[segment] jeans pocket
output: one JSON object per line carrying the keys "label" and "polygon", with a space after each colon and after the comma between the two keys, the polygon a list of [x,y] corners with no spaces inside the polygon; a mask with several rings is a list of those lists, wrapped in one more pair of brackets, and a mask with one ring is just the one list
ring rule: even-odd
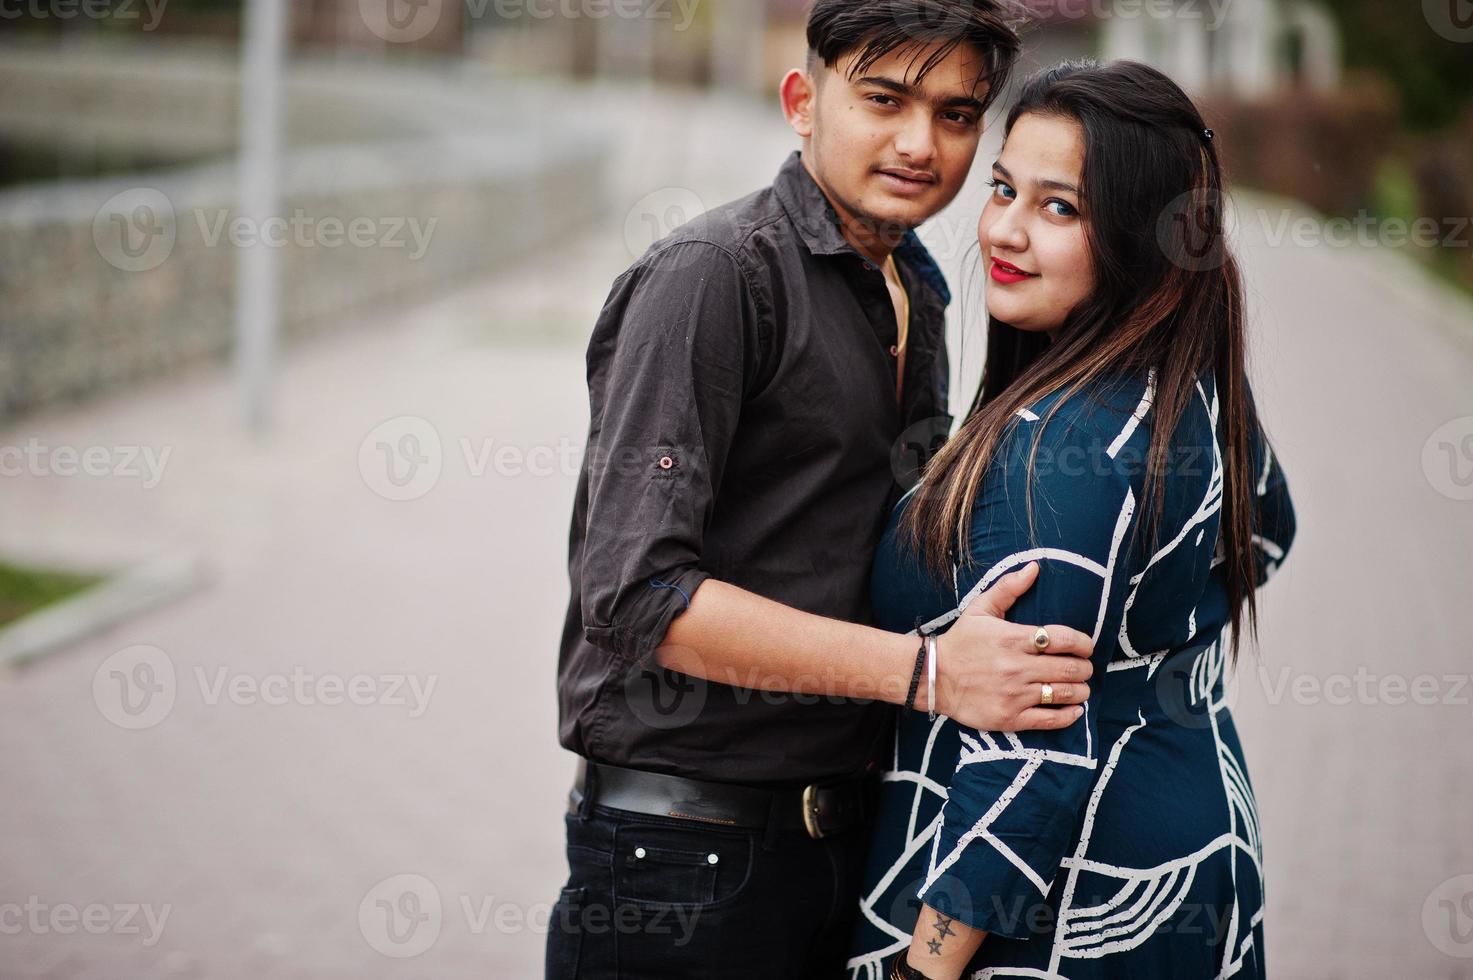
{"label": "jeans pocket", "polygon": [[682,825],[671,822],[630,822],[617,828],[613,858],[613,886],[616,905],[707,907],[736,898],[751,871],[752,845],[750,835],[718,831],[695,825]]}
{"label": "jeans pocket", "polygon": [[580,922],[587,889],[582,887],[564,887],[552,911],[545,953],[544,980],[577,980],[582,947],[583,933]]}

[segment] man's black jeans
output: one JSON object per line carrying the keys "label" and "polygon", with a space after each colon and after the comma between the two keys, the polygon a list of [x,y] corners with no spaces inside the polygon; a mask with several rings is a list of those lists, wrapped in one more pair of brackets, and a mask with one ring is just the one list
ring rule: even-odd
{"label": "man's black jeans", "polygon": [[839,980],[844,977],[870,836],[869,826],[860,826],[817,841],[799,829],[769,832],[728,828],[679,818],[650,816],[587,804],[565,816],[570,877],[550,917],[545,980]]}

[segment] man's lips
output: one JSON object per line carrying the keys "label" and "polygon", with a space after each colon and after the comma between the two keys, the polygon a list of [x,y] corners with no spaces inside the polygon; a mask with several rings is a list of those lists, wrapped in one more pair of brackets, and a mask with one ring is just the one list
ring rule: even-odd
{"label": "man's lips", "polygon": [[876,172],[891,192],[901,196],[915,196],[926,193],[936,186],[938,181],[934,175],[908,170],[904,168],[884,168]]}
{"label": "man's lips", "polygon": [[895,177],[920,183],[933,184],[937,182],[935,175],[923,172],[913,171],[903,168],[883,168],[878,172]]}

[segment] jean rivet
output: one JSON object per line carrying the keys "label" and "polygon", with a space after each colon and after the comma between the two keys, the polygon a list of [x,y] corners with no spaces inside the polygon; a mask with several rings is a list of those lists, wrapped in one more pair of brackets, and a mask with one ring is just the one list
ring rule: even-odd
{"label": "jean rivet", "polygon": [[715,853],[709,853],[707,857],[708,864],[713,865],[717,864],[719,860],[719,856]]}
{"label": "jean rivet", "polygon": [[636,848],[634,853],[636,858],[643,859],[646,855],[646,850],[642,847]]}

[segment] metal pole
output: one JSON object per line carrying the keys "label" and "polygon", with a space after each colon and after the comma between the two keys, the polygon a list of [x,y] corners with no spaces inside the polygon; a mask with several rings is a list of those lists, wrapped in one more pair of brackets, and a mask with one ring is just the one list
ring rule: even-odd
{"label": "metal pole", "polygon": [[255,235],[237,251],[235,305],[235,371],[242,398],[246,427],[253,434],[262,434],[271,426],[273,377],[279,318],[279,248],[267,243],[264,222],[280,214],[279,192],[281,92],[287,19],[285,0],[248,0],[244,8],[240,104],[239,214],[250,222]]}

